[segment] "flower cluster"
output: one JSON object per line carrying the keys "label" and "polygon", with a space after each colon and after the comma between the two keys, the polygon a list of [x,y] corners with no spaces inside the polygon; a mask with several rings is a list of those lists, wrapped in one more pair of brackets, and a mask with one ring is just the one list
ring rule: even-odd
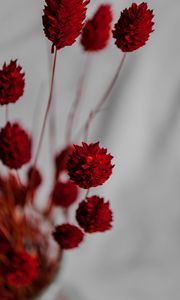
{"label": "flower cluster", "polygon": [[111,210],[109,206],[109,202],[105,202],[104,199],[97,196],[92,196],[81,202],[77,210],[76,214],[76,218],[79,224],[84,230],[86,232],[90,233],[99,232],[103,232],[112,228],[112,214]]}
{"label": "flower cluster", "polygon": [[13,59],[7,66],[5,62],[0,72],[0,105],[6,105],[10,103],[14,103],[23,95],[24,91],[25,82],[24,78],[24,74],[22,71],[22,67],[17,65],[17,60],[13,61]]}
{"label": "flower cluster", "polygon": [[1,129],[0,134],[0,158],[4,165],[5,165],[12,169],[19,169],[25,164],[30,161],[31,157],[31,139],[24,129],[17,123],[13,124],[12,124],[8,122],[5,127]]}
{"label": "flower cluster", "polygon": [[152,20],[154,16],[152,10],[148,9],[147,3],[142,2],[144,3],[139,4],[133,3],[131,7],[129,9],[125,9],[121,14],[121,16],[117,23],[113,32],[113,35],[116,41],[115,42],[118,48],[119,48],[124,52],[130,52],[134,51],[143,46],[144,46],[149,38],[150,34],[153,30],[152,28],[154,24]]}
{"label": "flower cluster", "polygon": [[77,226],[73,225],[66,223],[68,224],[64,224],[57,226],[53,234],[53,235],[55,239],[61,247],[63,249],[72,249],[77,247],[82,241],[84,236],[83,233]]}
{"label": "flower cluster", "polygon": [[[52,53],[55,47],[54,60],[50,85],[50,91],[36,152],[32,153],[32,140],[31,136],[20,123],[10,121],[8,112],[10,108],[8,104],[16,103],[24,94],[25,75],[21,66],[17,64],[17,60],[11,60],[9,64],[5,63],[0,70],[0,105],[6,105],[5,123],[0,130],[0,160],[4,167],[6,173],[0,173],[0,295],[2,299],[20,300],[29,299],[37,295],[52,281],[61,261],[63,251],[76,248],[84,241],[87,234],[109,231],[112,227],[113,217],[110,202],[95,193],[92,193],[92,189],[105,184],[112,174],[114,166],[112,162],[113,157],[106,148],[100,147],[100,142],[88,143],[87,139],[90,126],[93,119],[102,108],[106,101],[117,79],[124,60],[122,59],[113,79],[103,96],[90,113],[83,128],[83,133],[82,143],[77,143],[76,136],[71,137],[74,122],[80,98],[75,99],[68,123],[72,125],[67,135],[65,145],[52,159],[54,169],[48,196],[44,198],[43,208],[39,208],[38,203],[39,198],[38,191],[45,181],[39,169],[39,157],[49,112],[52,104],[56,62],[57,50],[73,45],[82,32],[80,39],[84,52],[95,52],[105,49],[110,41],[111,34],[113,34],[116,46],[124,52],[131,52],[145,45],[153,29],[153,11],[149,9],[146,3],[137,4],[133,3],[130,8],[123,10],[118,21],[112,31],[113,15],[111,5],[107,4],[100,5],[91,19],[86,21],[87,6],[91,0],[45,0],[44,12],[42,19],[45,34],[52,44]],[[83,86],[79,85],[79,98],[82,93]],[[55,218],[58,213],[58,222]],[[76,210],[71,210],[72,206]]]}
{"label": "flower cluster", "polygon": [[78,185],[83,188],[87,189],[101,185],[109,178],[112,173],[113,166],[111,162],[113,157],[107,153],[107,149],[101,148],[99,146],[99,141],[98,143],[90,144],[82,143],[82,146],[75,145],[75,149],[72,153],[67,163],[67,167],[69,174],[70,178]]}
{"label": "flower cluster", "polygon": [[46,0],[46,5],[44,9],[43,21],[44,29],[45,34],[52,43],[56,48],[58,50],[67,46],[71,46],[76,40],[80,33],[81,32],[86,15],[86,9],[87,5],[91,0],[85,0],[87,1],[81,0]]}

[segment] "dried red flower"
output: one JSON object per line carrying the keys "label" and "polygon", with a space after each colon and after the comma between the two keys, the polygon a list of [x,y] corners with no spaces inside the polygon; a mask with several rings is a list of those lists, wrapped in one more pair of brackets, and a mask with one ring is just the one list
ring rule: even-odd
{"label": "dried red flower", "polygon": [[67,161],[73,149],[73,146],[67,146],[67,147],[58,153],[55,158],[55,177],[57,180],[61,172],[66,170],[67,166]]}
{"label": "dried red flower", "polygon": [[19,287],[27,285],[33,282],[33,281],[36,277],[38,272],[38,265],[37,258],[34,256],[24,251],[18,251],[11,254],[10,258],[10,262],[8,266],[7,267],[6,276],[7,284],[10,286]]}
{"label": "dried red flower", "polygon": [[144,3],[139,4],[133,3],[131,7],[122,11],[119,21],[117,23],[113,32],[113,35],[116,41],[115,43],[119,49],[120,48],[123,52],[131,52],[145,45],[148,39],[149,39],[150,33],[154,31],[153,30],[152,28],[154,24],[152,20],[154,16],[153,14],[153,10],[148,9],[147,3],[142,2]]}
{"label": "dried red flower", "polygon": [[42,176],[39,170],[35,167],[30,167],[30,169],[29,169],[27,174],[28,180],[28,188],[29,186],[31,190],[35,190],[41,185],[42,181]]}
{"label": "dried red flower", "polygon": [[24,129],[17,123],[12,124],[8,122],[5,127],[1,129],[0,134],[0,159],[3,163],[5,165],[12,169],[19,169],[31,159],[31,140],[30,138]]}
{"label": "dried red flower", "polygon": [[113,165],[111,164],[112,156],[107,153],[107,149],[99,147],[99,141],[98,143],[90,144],[82,143],[82,146],[74,145],[75,149],[72,153],[67,163],[67,167],[69,174],[71,180],[81,187],[87,189],[91,187],[95,187],[104,183],[110,176],[112,172]]}
{"label": "dried red flower", "polygon": [[54,205],[60,206],[64,208],[68,208],[71,205],[77,200],[78,192],[78,186],[74,184],[74,183],[70,181],[64,182],[58,181],[55,185],[52,195],[52,201]]}
{"label": "dried red flower", "polygon": [[84,230],[85,232],[92,233],[99,232],[103,232],[112,228],[112,212],[109,206],[109,202],[105,202],[104,199],[97,196],[93,196],[88,198],[80,203],[76,213],[76,218],[79,224]]}
{"label": "dried red flower", "polygon": [[57,50],[65,47],[66,46],[70,46],[74,43],[81,32],[86,15],[86,7],[90,0],[45,0],[46,4],[44,8],[43,22],[45,34],[49,40],[53,43],[53,47],[55,46]]}
{"label": "dried red flower", "polygon": [[22,71],[22,67],[18,65],[17,64],[17,60],[11,60],[9,64],[7,66],[5,62],[0,72],[0,105],[7,105],[7,104],[16,102],[23,94],[24,92],[25,81],[24,78],[24,74]]}
{"label": "dried red flower", "polygon": [[107,5],[100,5],[100,6],[93,17],[93,18],[87,21],[83,29],[81,40],[81,44],[82,44],[85,51],[98,51],[104,49],[107,45],[111,35],[112,14],[112,12],[111,5],[105,4]]}
{"label": "dried red flower", "polygon": [[81,242],[83,241],[84,235],[80,228],[76,227],[78,226],[73,225],[66,223],[68,224],[63,224],[58,226],[57,225],[53,234],[54,238],[63,250],[64,249],[72,249],[78,247]]}

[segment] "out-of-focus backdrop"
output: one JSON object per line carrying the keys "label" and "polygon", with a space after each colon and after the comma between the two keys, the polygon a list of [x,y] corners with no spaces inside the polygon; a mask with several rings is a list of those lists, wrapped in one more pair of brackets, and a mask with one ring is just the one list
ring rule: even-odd
{"label": "out-of-focus backdrop", "polygon": [[[93,300],[180,300],[180,84],[180,39],[179,35],[180,21],[180,0],[152,0],[147,2],[155,11],[155,30],[146,46],[135,52],[128,55],[122,73],[110,98],[106,109],[97,119],[91,131],[89,141],[100,141],[114,156],[115,167],[113,176],[104,186],[97,191],[111,201],[114,214],[114,229],[103,235],[90,236],[79,249],[67,253],[61,279],[57,281],[55,295],[52,291],[42,299],[49,300]],[[31,0],[0,0],[0,65],[16,57],[26,72],[26,87],[24,97],[15,105],[10,107],[10,120],[20,120],[28,129],[32,130],[36,141],[47,101],[51,61],[50,44],[44,36],[41,20],[43,1]],[[72,47],[66,48],[59,52],[57,65],[55,109],[57,133],[56,138],[56,150],[63,145],[66,116],[74,97],[80,77],[86,58],[78,42]],[[122,55],[112,42],[104,52],[92,55],[91,65],[78,124],[75,129],[79,127],[102,94],[113,75]],[[88,11],[90,16],[100,3],[113,3],[114,21],[119,17],[120,11],[133,2],[125,0],[93,0]],[[45,177],[50,178],[50,146],[48,127],[39,164]],[[4,125],[4,108],[0,108],[0,123]]]}

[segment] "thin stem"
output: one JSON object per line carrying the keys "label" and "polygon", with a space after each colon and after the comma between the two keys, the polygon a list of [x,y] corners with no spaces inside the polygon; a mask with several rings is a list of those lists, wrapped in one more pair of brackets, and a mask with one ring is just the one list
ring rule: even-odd
{"label": "thin stem", "polygon": [[56,117],[55,110],[56,110],[54,106],[55,102],[54,100],[53,107],[52,105],[51,110],[49,124],[49,133],[50,145],[51,157],[54,157],[56,146],[56,121],[55,123]]}
{"label": "thin stem", "polygon": [[9,107],[10,106],[6,105],[5,112],[5,118],[6,124],[8,122],[9,118]]}
{"label": "thin stem", "polygon": [[85,197],[85,199],[88,197],[90,190],[89,188],[86,192]]}
{"label": "thin stem", "polygon": [[34,161],[34,167],[36,166],[39,156],[43,140],[45,129],[49,112],[51,107],[53,92],[54,83],[55,73],[56,66],[57,54],[57,49],[55,50],[54,59],[52,73],[51,81],[50,92],[48,101],[46,109],[42,126],[40,134],[40,136],[38,144],[37,150]]}
{"label": "thin stem", "polygon": [[[52,105],[50,110],[49,127],[49,139],[50,145],[51,157],[54,157],[56,146],[56,113],[56,99],[55,94],[54,92],[54,96],[53,105]],[[49,51],[49,47],[47,47],[48,51],[48,57],[49,67],[51,70],[52,66],[52,55]]]}
{"label": "thin stem", "polygon": [[71,140],[72,133],[74,122],[76,117],[82,100],[82,96],[83,94],[86,81],[90,65],[91,62],[89,54],[88,54],[86,58],[84,69],[82,73],[77,91],[76,96],[73,103],[67,119],[67,124],[66,129],[67,127],[66,134],[66,140],[67,144],[70,144]]}
{"label": "thin stem", "polygon": [[16,170],[16,174],[19,185],[21,186],[22,184],[20,176],[18,170]]}
{"label": "thin stem", "polygon": [[124,53],[121,60],[119,65],[113,77],[113,78],[104,94],[97,105],[94,110],[91,111],[88,118],[86,123],[85,124],[85,132],[84,137],[86,142],[88,138],[88,135],[91,123],[92,123],[92,121],[95,117],[102,109],[104,105],[112,91],[116,83],[123,66],[126,57],[126,53]]}

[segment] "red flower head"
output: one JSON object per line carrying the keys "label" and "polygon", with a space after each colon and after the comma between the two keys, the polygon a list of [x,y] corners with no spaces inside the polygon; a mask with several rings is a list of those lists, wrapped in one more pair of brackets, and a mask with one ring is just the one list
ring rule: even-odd
{"label": "red flower head", "polygon": [[90,144],[82,143],[82,146],[74,145],[75,149],[72,153],[67,163],[67,167],[69,174],[71,180],[81,187],[87,189],[91,187],[95,187],[102,184],[109,178],[112,173],[113,164],[112,166],[111,162],[113,157],[109,154],[107,154],[107,149],[101,148],[99,147],[99,143]]}
{"label": "red flower head", "polygon": [[30,187],[30,189],[35,190],[41,185],[42,181],[42,177],[40,172],[37,168],[33,167],[29,167],[31,168],[28,170],[27,178],[28,176],[28,187]]}
{"label": "red flower head", "polygon": [[112,13],[111,6],[107,4],[105,5],[100,5],[100,6],[96,12],[92,19],[87,21],[83,29],[81,41],[81,43],[83,46],[85,51],[96,51],[104,49],[107,45],[110,38],[111,32],[112,17]]}
{"label": "red flower head", "polygon": [[8,122],[5,127],[1,129],[0,134],[0,160],[7,166],[12,169],[18,169],[23,165],[27,163],[31,158],[31,140],[27,133],[26,133],[24,129],[22,129],[18,123],[16,123],[12,124]]}
{"label": "red flower head", "polygon": [[109,206],[109,202],[104,203],[104,199],[97,196],[92,196],[81,202],[77,210],[76,214],[76,218],[79,224],[85,231],[86,232],[90,233],[99,232],[103,232],[112,228],[112,212]]}
{"label": "red flower head", "polygon": [[3,66],[3,67],[0,71],[0,105],[3,105],[16,102],[23,94],[24,92],[25,81],[24,78],[24,74],[21,67],[17,65],[17,60],[10,62],[7,66],[5,62]]}
{"label": "red flower head", "polygon": [[54,205],[60,206],[64,208],[68,208],[71,205],[77,200],[78,192],[78,186],[74,184],[74,183],[70,181],[66,182],[62,182],[58,181],[55,185],[52,195],[52,201]]}
{"label": "red flower head", "polygon": [[53,234],[54,238],[63,250],[64,249],[72,249],[78,247],[81,242],[82,242],[84,235],[80,228],[76,227],[78,226],[72,225],[67,223],[56,227],[55,230],[55,232]]}
{"label": "red flower head", "polygon": [[57,50],[58,50],[67,46],[71,46],[75,41],[81,32],[86,15],[86,7],[90,0],[45,0],[46,4],[47,4],[44,9],[43,21],[44,29],[45,34],[49,40],[53,43],[53,47],[55,46]]}
{"label": "red flower head", "polygon": [[66,170],[67,166],[67,162],[68,158],[71,153],[73,149],[73,146],[69,146],[67,147],[57,154],[55,158],[55,172],[56,170],[55,176],[57,180],[61,172]]}
{"label": "red flower head", "polygon": [[18,287],[27,285],[31,283],[36,278],[38,270],[38,265],[37,258],[34,256],[24,251],[19,251],[12,254],[12,257],[10,257],[10,263],[7,267],[7,272],[6,276],[7,284],[10,286]]}
{"label": "red flower head", "polygon": [[115,44],[124,52],[131,52],[145,45],[148,39],[149,39],[150,33],[154,31],[153,30],[152,28],[154,24],[152,20],[154,16],[153,14],[153,10],[148,9],[148,8],[147,4],[143,2],[143,3],[139,4],[133,3],[131,7],[128,9],[126,9],[122,12],[119,20],[115,26],[115,28],[113,32],[113,35],[116,40]]}

